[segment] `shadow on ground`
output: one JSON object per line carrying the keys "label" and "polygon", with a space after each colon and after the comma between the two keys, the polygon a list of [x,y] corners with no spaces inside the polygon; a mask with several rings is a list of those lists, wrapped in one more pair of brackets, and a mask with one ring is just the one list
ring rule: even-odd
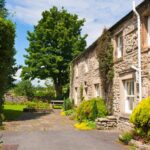
{"label": "shadow on ground", "polygon": [[32,112],[24,112],[17,110],[11,110],[8,109],[4,111],[4,121],[6,122],[17,121],[21,121],[30,120],[37,119],[43,116],[49,115],[51,113],[40,113],[34,112],[36,113]]}

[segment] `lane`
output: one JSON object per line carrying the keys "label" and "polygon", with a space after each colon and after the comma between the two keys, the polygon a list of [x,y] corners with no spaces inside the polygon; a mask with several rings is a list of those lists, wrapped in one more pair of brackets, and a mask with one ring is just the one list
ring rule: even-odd
{"label": "lane", "polygon": [[101,131],[84,131],[68,130],[62,131],[52,130],[50,131],[41,131],[27,132],[9,133],[5,134],[3,138],[6,144],[19,145],[18,149],[21,150],[125,150],[125,148],[121,145],[116,142],[118,134],[116,133],[110,132],[112,133]]}
{"label": "lane", "polygon": [[[116,131],[99,131],[95,130],[91,131],[81,131],[77,130],[73,127],[74,121],[69,120],[67,117],[64,117],[60,115],[60,111],[57,110],[51,114],[45,115],[41,115],[38,117],[33,115],[35,114],[27,114],[22,116],[18,122],[11,122],[7,124],[8,128],[9,129],[4,132],[3,133],[3,137],[2,139],[5,145],[14,147],[14,149],[9,149],[12,150],[125,150],[125,147],[124,147],[117,142],[118,134]],[[11,127],[12,123],[14,125],[12,129]]]}

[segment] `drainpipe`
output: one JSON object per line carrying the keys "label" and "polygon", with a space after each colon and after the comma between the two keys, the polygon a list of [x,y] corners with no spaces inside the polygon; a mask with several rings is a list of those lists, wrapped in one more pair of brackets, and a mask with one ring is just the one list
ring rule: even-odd
{"label": "drainpipe", "polygon": [[142,80],[141,76],[142,78],[141,71],[141,23],[140,16],[136,9],[135,2],[134,0],[133,1],[133,12],[135,13],[137,17],[138,31],[138,69],[137,67],[138,74],[139,88],[139,99],[141,102],[142,98]]}

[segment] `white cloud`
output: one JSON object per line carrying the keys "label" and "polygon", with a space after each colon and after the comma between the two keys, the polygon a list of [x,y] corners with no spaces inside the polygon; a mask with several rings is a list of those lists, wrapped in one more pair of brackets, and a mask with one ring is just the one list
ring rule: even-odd
{"label": "white cloud", "polygon": [[[8,9],[14,12],[16,12],[15,19],[31,25],[33,25],[37,24],[38,20],[40,20],[42,11],[43,11],[50,8],[55,5],[56,6],[60,8],[64,6],[69,12],[78,14],[80,18],[85,18],[86,20],[85,26],[83,28],[83,33],[87,33],[89,36],[87,40],[88,45],[92,43],[101,33],[102,30],[104,26],[109,26],[115,23],[116,22],[128,12],[132,9],[132,1],[130,0],[125,0],[127,1],[121,0],[70,0],[22,0],[24,1],[16,0],[8,0],[7,5]],[[137,0],[137,3],[141,2],[143,0]]]}
{"label": "white cloud", "polygon": [[15,74],[14,79],[17,81],[15,82],[20,82],[21,80],[20,76],[22,71],[22,69],[20,69],[16,72],[16,76]]}

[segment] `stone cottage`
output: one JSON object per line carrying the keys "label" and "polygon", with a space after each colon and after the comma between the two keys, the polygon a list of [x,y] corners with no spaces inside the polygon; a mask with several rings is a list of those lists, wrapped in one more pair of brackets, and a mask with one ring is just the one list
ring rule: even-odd
{"label": "stone cottage", "polygon": [[[103,97],[103,93],[102,89],[100,76],[99,73],[99,63],[97,59],[97,56],[96,51],[98,47],[98,40],[96,40],[91,46],[86,49],[86,51],[85,51],[75,59],[72,62],[72,70],[70,92],[70,96],[73,100],[74,98],[75,105],[79,105],[83,97],[86,100],[88,100],[94,97]],[[82,94],[82,97],[81,96]]]}
{"label": "stone cottage", "polygon": [[[138,60],[137,56],[138,42],[138,33],[137,18],[134,12],[132,11],[124,17],[109,29],[111,33],[112,40],[112,44],[114,48],[113,56],[114,58],[114,76],[112,90],[113,88],[113,114],[125,118],[129,116],[134,108],[140,100],[139,97],[138,85],[137,79],[138,81],[137,71],[133,68],[137,66]],[[103,97],[103,88],[101,85],[101,79],[99,73],[99,64],[97,59],[96,52],[98,45],[98,39],[93,44],[72,62],[72,69],[70,89],[70,97],[74,99],[77,106],[81,100],[81,90],[83,90],[83,96],[86,100],[90,99],[94,97]],[[141,44],[142,74],[142,97],[144,98],[150,96],[150,0],[144,0],[136,9],[140,15],[141,21]]]}

